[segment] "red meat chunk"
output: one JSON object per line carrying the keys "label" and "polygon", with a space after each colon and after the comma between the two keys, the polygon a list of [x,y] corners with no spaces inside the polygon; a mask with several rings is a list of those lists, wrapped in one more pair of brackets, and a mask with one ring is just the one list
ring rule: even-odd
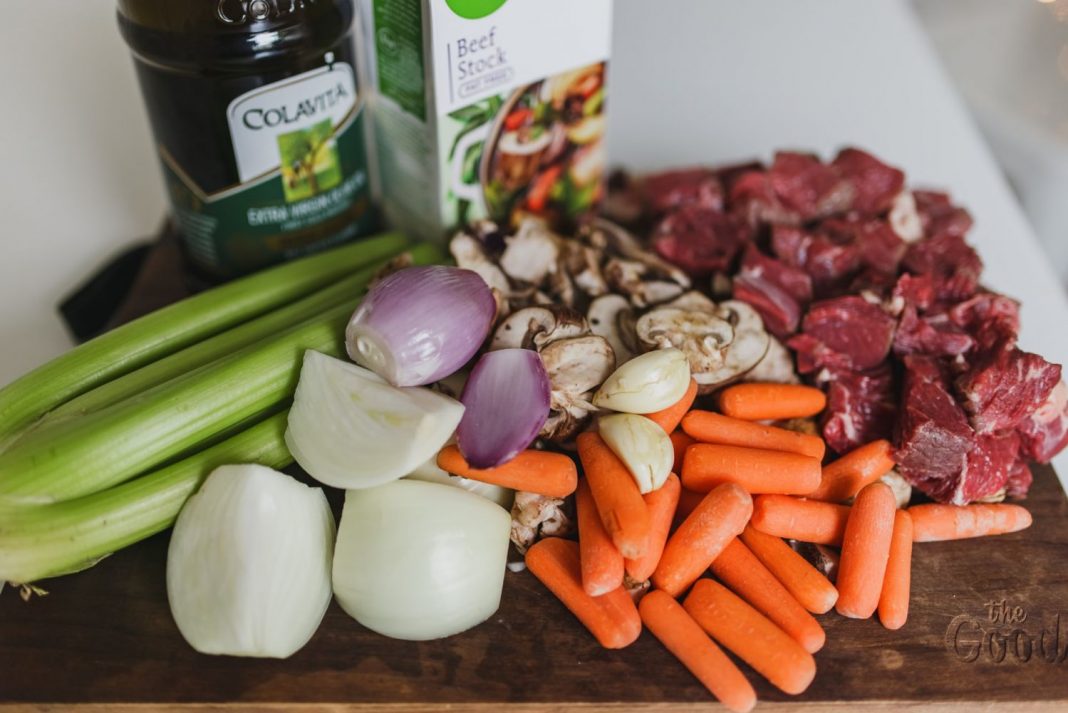
{"label": "red meat chunk", "polygon": [[727,214],[696,205],[685,205],[667,214],[654,229],[652,241],[655,251],[663,258],[677,265],[691,275],[702,276],[729,269],[740,251],[749,240],[749,231],[745,226]]}
{"label": "red meat chunk", "polygon": [[944,501],[954,504],[961,505],[993,496],[1006,487],[1010,478],[1017,466],[1020,443],[1018,435],[1013,432],[981,436],[977,439],[975,448],[969,452],[959,478],[951,496]]}
{"label": "red meat chunk", "polygon": [[964,300],[974,295],[978,287],[980,275],[983,267],[982,262],[975,250],[965,242],[962,236],[947,233],[943,233],[912,244],[909,248],[902,265],[913,274],[929,275],[934,282],[938,299],[956,302]]}
{"label": "red meat chunk", "polygon": [[1033,475],[1026,460],[1022,458],[1018,458],[1011,471],[1006,485],[1007,489],[1007,496],[1014,498],[1021,498],[1026,497],[1028,491],[1033,481]]}
{"label": "red meat chunk", "polygon": [[645,177],[643,187],[647,203],[654,213],[661,214],[683,205],[695,205],[700,207],[718,211],[723,210],[724,200],[723,190],[718,175],[710,169],[702,168],[692,168],[661,172]]}
{"label": "red meat chunk", "polygon": [[973,223],[971,216],[967,211],[952,204],[948,194],[942,192],[928,191],[913,191],[913,195],[921,221],[925,237],[932,237],[943,235],[951,235],[962,237],[969,231]]}
{"label": "red meat chunk", "polygon": [[760,313],[766,327],[779,338],[795,333],[800,320],[802,307],[812,299],[812,279],[804,272],[763,254],[751,243],[745,252],[740,270],[733,282],[733,297],[751,305]]}
{"label": "red meat chunk", "polygon": [[1046,402],[1061,378],[1061,366],[1050,363],[1036,354],[1026,352],[1003,343],[976,356],[966,371],[957,378],[956,387],[975,430],[984,435],[1007,429],[1014,429]]}
{"label": "red meat chunk", "polygon": [[799,214],[802,220],[809,220],[848,210],[852,203],[854,190],[853,185],[842,178],[834,168],[821,162],[818,157],[810,154],[791,152],[778,152],[768,173],[769,183],[776,196],[786,208]]}
{"label": "red meat chunk", "polygon": [[827,405],[821,424],[822,434],[829,448],[841,454],[874,440],[891,437],[897,408],[892,370],[888,362],[874,369],[866,371],[844,370],[828,370]]}
{"label": "red meat chunk", "polygon": [[792,338],[788,345],[798,352],[798,368],[803,373],[809,373],[823,366],[863,370],[873,368],[881,364],[889,353],[893,342],[896,320],[880,307],[854,295],[815,302],[803,319],[803,333]]}
{"label": "red meat chunk", "polygon": [[1018,430],[1021,440],[1021,452],[1029,458],[1042,463],[1047,463],[1058,453],[1068,445],[1068,386],[1062,380],[1051,392],[1045,402],[1019,424]]}
{"label": "red meat chunk", "polygon": [[900,264],[908,248],[908,244],[898,236],[886,221],[879,220],[870,220],[856,226],[854,231],[855,241],[858,246],[861,262],[871,269],[891,275],[896,275]]}
{"label": "red meat chunk", "polygon": [[901,315],[893,344],[893,350],[896,355],[921,354],[932,356],[955,356],[969,351],[975,344],[974,339],[955,324],[944,314],[929,316],[920,316],[915,306],[907,305]]}
{"label": "red meat chunk", "polygon": [[952,306],[948,310],[949,319],[974,337],[981,349],[990,349],[1000,342],[1014,343],[1019,332],[1020,323],[1019,314],[1019,303],[1008,297],[992,292],[981,292],[970,299]]}
{"label": "red meat chunk", "polygon": [[838,292],[849,283],[850,277],[857,273],[862,264],[860,249],[853,243],[851,234],[836,231],[813,233],[797,227],[775,225],[772,230],[772,252],[785,263],[803,270],[811,276],[816,294],[826,295]]}
{"label": "red meat chunk", "polygon": [[905,359],[905,376],[899,415],[895,431],[895,446],[894,457],[903,476],[913,485],[937,501],[948,502],[955,498],[968,455],[977,446],[977,438],[964,412],[947,388],[941,367],[934,358],[908,355]]}
{"label": "red meat chunk", "polygon": [[754,227],[768,223],[778,225],[798,225],[803,221],[799,213],[786,207],[778,198],[765,171],[760,170],[742,173],[734,178],[729,193],[729,202],[732,213],[749,225]]}
{"label": "red meat chunk", "polygon": [[852,209],[863,214],[874,215],[882,213],[888,210],[893,200],[904,188],[904,173],[898,169],[888,166],[867,152],[854,148],[846,148],[839,153],[831,164],[853,185],[855,194],[853,198]]}

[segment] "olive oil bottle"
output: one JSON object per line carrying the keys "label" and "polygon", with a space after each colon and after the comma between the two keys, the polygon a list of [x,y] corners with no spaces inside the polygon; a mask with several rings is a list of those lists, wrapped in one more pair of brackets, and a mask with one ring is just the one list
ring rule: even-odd
{"label": "olive oil bottle", "polygon": [[375,228],[368,179],[361,96],[357,83],[351,35],[353,0],[118,0],[119,27],[132,52],[159,155],[174,219],[182,235],[188,257],[197,271],[212,279],[223,279],[358,237]]}

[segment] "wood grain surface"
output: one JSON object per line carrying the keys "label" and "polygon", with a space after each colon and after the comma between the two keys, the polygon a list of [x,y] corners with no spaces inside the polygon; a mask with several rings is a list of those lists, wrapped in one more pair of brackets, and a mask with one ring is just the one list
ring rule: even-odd
{"label": "wood grain surface", "polygon": [[[166,532],[108,558],[90,571],[41,583],[51,593],[24,603],[10,586],[0,594],[0,710],[54,711],[74,706],[84,711],[169,710],[309,711],[458,709],[498,710],[506,703],[516,710],[673,710],[705,708],[711,700],[707,693],[647,632],[628,650],[605,651],[528,572],[507,573],[501,608],[489,621],[461,635],[434,642],[396,642],[368,631],[332,604],[316,635],[304,649],[285,661],[203,656],[184,643],[170,616],[165,590]],[[810,690],[795,699],[780,693],[743,665],[762,699],[757,711],[899,711],[1068,711],[1068,502],[1051,468],[1038,466],[1027,506],[1034,515],[1034,527],[1021,533],[980,540],[922,544],[915,548],[911,615],[903,630],[888,632],[875,621],[846,620],[832,613],[819,618],[827,630],[827,646],[817,654],[818,673]]]}

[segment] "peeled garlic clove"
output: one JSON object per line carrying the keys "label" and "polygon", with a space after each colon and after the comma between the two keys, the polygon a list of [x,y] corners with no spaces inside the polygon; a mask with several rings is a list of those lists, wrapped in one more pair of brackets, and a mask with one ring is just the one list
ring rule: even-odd
{"label": "peeled garlic clove", "polygon": [[652,413],[667,408],[683,397],[690,383],[690,371],[686,355],[678,349],[670,348],[645,353],[625,363],[609,376],[594,396],[593,403],[599,408],[627,413],[642,414]]}
{"label": "peeled garlic clove", "polygon": [[673,447],[668,435],[660,426],[644,416],[622,413],[603,417],[598,421],[600,435],[609,447],[626,466],[643,494],[651,492],[661,487],[671,473],[674,459]]}

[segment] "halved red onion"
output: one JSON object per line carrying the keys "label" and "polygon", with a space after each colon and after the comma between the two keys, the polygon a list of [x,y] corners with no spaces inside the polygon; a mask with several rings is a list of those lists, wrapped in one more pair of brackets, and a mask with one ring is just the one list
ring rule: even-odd
{"label": "halved red onion", "polygon": [[547,372],[540,356],[534,351],[522,349],[503,349],[486,353],[479,359],[469,377],[461,396],[465,411],[457,430],[457,446],[469,464],[477,468],[491,468],[509,461],[532,443],[547,420],[550,404],[550,384]]}
{"label": "halved red onion", "polygon": [[346,329],[346,346],[349,356],[357,363],[373,371],[395,386],[402,387],[426,385],[451,374],[460,368],[476,353],[488,334],[496,311],[496,304],[491,290],[478,274],[470,270],[447,266],[417,266],[403,269],[387,276],[372,287],[352,317]]}

